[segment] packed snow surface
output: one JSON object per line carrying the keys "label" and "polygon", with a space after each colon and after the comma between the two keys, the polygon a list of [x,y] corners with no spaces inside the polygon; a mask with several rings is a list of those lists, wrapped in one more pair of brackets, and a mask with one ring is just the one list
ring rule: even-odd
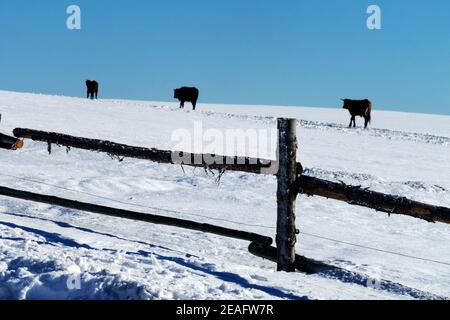
{"label": "packed snow surface", "polygon": [[[440,223],[434,224],[404,216],[393,216],[331,200],[302,196],[297,200],[298,253],[354,272],[361,277],[341,277],[329,274],[276,273],[274,263],[249,255],[247,242],[181,229],[126,220],[13,199],[0,196],[0,299],[450,299],[450,226]],[[371,129],[347,129],[350,118],[346,110],[296,107],[201,105],[195,113],[188,107],[180,111],[177,103],[113,100],[92,101],[76,98],[0,91],[1,132],[10,135],[14,128],[28,128],[112,141],[137,146],[170,150],[178,149],[173,132],[192,132],[201,124],[202,130],[226,133],[229,129],[260,130],[275,130],[277,117],[298,118],[299,159],[310,175],[334,181],[339,181],[450,208],[450,116],[374,111]],[[47,154],[47,144],[26,140],[24,149],[17,151],[0,150],[0,185],[7,187],[147,213],[180,218],[258,233],[275,238],[276,214],[276,179],[271,176],[226,172],[218,183],[217,174],[200,169],[160,164],[132,159],[119,160],[104,154],[53,146],[52,155]],[[258,156],[260,150],[248,148],[247,153],[238,155]],[[195,151],[186,144],[183,151]]]}

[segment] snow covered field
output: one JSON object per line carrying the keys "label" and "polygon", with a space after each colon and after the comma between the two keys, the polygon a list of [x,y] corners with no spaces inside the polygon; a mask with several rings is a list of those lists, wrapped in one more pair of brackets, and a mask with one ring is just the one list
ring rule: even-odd
{"label": "snow covered field", "polygon": [[[342,281],[323,275],[313,275],[276,273],[274,264],[250,255],[247,250],[248,243],[186,230],[112,218],[50,206],[0,197],[0,299],[407,299],[418,297],[415,292],[422,292],[425,298],[450,298],[450,225],[433,224],[407,217],[388,215],[330,200],[300,196],[297,205],[298,228],[303,232],[298,238],[297,253],[367,275],[366,283],[350,279]],[[172,132],[182,128],[190,130],[200,121],[205,129],[275,129],[277,116],[299,118],[298,134],[300,146],[297,156],[310,175],[370,188],[374,190],[404,196],[427,203],[450,207],[450,117],[375,111],[371,129],[347,129],[349,116],[346,110],[292,107],[199,105],[199,111],[179,110],[177,103],[111,100],[88,101],[84,99],[0,91],[1,132],[8,134],[17,127],[59,132],[78,136],[102,139],[139,146],[173,150]],[[204,222],[263,234],[274,238],[276,219],[276,181],[274,177],[226,172],[219,185],[214,176],[203,171],[130,159],[118,162],[107,155],[55,147],[49,156],[45,144],[26,141],[25,148],[16,152],[0,150],[0,185],[104,205]],[[381,278],[411,288],[410,294],[378,284]]]}

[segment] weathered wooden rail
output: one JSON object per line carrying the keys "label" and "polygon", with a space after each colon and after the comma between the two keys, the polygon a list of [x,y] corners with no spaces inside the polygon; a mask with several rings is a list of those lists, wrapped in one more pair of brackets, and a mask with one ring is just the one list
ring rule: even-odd
{"label": "weathered wooden rail", "polygon": [[267,237],[253,233],[241,231],[192,221],[169,217],[138,212],[98,205],[67,199],[49,195],[34,193],[0,186],[0,195],[13,198],[41,203],[77,210],[119,218],[146,222],[154,224],[164,225],[187,229],[209,233],[231,238],[253,242],[256,242],[263,245],[271,245],[273,241],[270,237]]}
{"label": "weathered wooden rail", "polygon": [[435,206],[411,200],[404,197],[390,195],[365,189],[359,186],[350,186],[343,183],[332,182],[305,175],[302,175],[299,179],[297,187],[299,193],[347,202],[348,204],[370,208],[380,212],[384,212],[390,214],[404,215],[424,220],[433,223],[438,222],[450,224],[450,209],[445,207]]}
{"label": "weathered wooden rail", "polygon": [[[187,166],[200,167],[206,167],[212,170],[220,170],[237,171],[251,173],[260,174],[268,170],[274,165],[273,161],[257,159],[246,157],[233,157],[197,154],[184,152],[172,151],[145,148],[116,143],[109,141],[77,137],[58,133],[40,131],[28,129],[17,128],[12,132],[16,137],[29,139],[46,143],[50,146],[48,151],[51,151],[51,144],[54,144],[66,147],[106,153],[114,156],[147,160],[163,164],[182,164]],[[222,160],[222,163],[208,163],[207,156],[216,160]]]}
{"label": "weathered wooden rail", "polygon": [[1,149],[12,150],[17,150],[22,148],[24,144],[22,140],[17,139],[0,133],[0,147]]}
{"label": "weathered wooden rail", "polygon": [[[9,136],[5,135],[0,133],[0,149],[13,150],[17,150],[23,147],[24,144],[22,140]],[[0,113],[0,123],[2,118],[1,114]]]}

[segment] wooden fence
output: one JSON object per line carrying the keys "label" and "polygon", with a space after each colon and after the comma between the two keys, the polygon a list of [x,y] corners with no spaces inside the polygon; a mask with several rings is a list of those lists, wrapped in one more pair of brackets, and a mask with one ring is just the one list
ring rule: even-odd
{"label": "wooden fence", "polygon": [[[363,188],[324,180],[304,175],[302,165],[296,160],[297,146],[296,129],[297,121],[290,119],[278,119],[279,139],[278,161],[238,157],[219,157],[211,155],[194,154],[130,146],[107,141],[83,138],[56,133],[17,128],[13,134],[18,138],[24,138],[47,143],[50,153],[52,144],[71,148],[75,148],[106,153],[118,157],[127,157],[148,160],[159,163],[182,165],[207,168],[211,170],[230,171],[238,171],[256,174],[276,174],[278,183],[277,200],[278,205],[276,247],[272,247],[273,239],[256,234],[185,220],[165,217],[84,203],[71,200],[0,187],[0,195],[44,203],[111,216],[202,231],[233,238],[250,241],[249,251],[254,255],[277,262],[279,271],[292,271],[296,269],[308,273],[326,270],[342,270],[338,268],[295,254],[296,236],[298,232],[295,226],[295,203],[298,194],[323,197],[346,202],[351,205],[356,205],[366,207],[390,214],[399,214],[434,222],[450,223],[450,209],[426,204],[400,197],[371,191]],[[222,163],[209,163],[204,159],[213,158],[224,158]]]}

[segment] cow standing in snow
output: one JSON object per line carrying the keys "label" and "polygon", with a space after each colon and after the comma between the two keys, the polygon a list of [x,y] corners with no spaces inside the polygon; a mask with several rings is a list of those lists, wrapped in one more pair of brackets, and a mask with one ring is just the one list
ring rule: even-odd
{"label": "cow standing in snow", "polygon": [[195,111],[199,95],[199,91],[197,88],[193,87],[181,87],[183,88],[175,89],[174,92],[174,98],[179,100],[180,102],[180,108],[184,108],[185,101],[186,102],[191,102],[193,106],[193,110]]}
{"label": "cow standing in snow", "polygon": [[352,127],[356,127],[356,116],[364,117],[365,121],[365,129],[371,121],[371,118],[372,104],[370,100],[359,100],[343,99],[341,100],[345,103],[344,104],[343,108],[349,110],[349,111],[351,115],[351,119],[349,127],[350,127],[354,126]]}
{"label": "cow standing in snow", "polygon": [[93,99],[97,99],[98,97],[99,85],[97,81],[86,80],[87,92],[87,98]]}

